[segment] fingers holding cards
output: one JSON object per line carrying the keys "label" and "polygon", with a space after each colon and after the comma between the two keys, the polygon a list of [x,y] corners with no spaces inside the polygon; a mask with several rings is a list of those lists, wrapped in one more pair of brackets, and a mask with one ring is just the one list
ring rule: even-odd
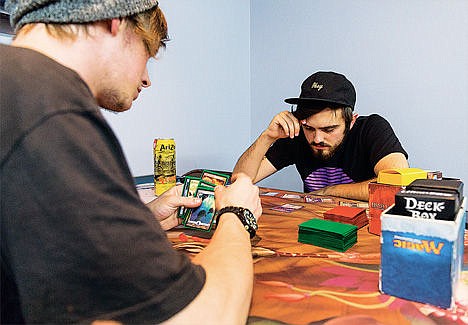
{"label": "fingers holding cards", "polygon": [[216,212],[215,203],[214,188],[218,185],[226,185],[229,181],[230,175],[207,170],[203,170],[201,177],[186,176],[184,182],[182,192],[182,196],[192,196],[200,198],[202,202],[200,206],[196,208],[181,207],[178,212],[178,217],[181,218],[184,227],[208,232],[215,226],[215,216]]}
{"label": "fingers holding cards", "polygon": [[184,224],[187,227],[201,230],[206,231],[210,231],[213,225],[215,217],[215,207],[214,188],[209,188],[199,187],[194,195],[202,200],[202,204],[198,207],[190,210]]}

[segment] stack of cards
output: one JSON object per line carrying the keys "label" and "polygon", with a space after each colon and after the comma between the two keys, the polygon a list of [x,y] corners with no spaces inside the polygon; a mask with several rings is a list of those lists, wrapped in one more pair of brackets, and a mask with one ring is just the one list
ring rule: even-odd
{"label": "stack of cards", "polygon": [[182,196],[194,196],[202,199],[202,202],[200,206],[196,208],[188,208],[180,207],[178,213],[178,217],[182,219],[182,223],[185,227],[205,231],[210,231],[213,227],[215,223],[215,217],[216,211],[215,207],[214,188],[218,185],[224,185],[228,183],[230,176],[225,174],[215,172],[207,170],[203,170],[202,175],[199,177],[186,176],[184,182],[182,193]]}
{"label": "stack of cards", "polygon": [[337,206],[329,210],[324,213],[324,219],[328,220],[350,224],[357,226],[359,230],[360,229],[368,224],[368,220],[365,209],[361,208],[345,206]]}
{"label": "stack of cards", "polygon": [[298,242],[310,244],[338,251],[343,252],[353,246],[357,241],[357,226],[320,219],[314,218],[300,224],[298,234]]}

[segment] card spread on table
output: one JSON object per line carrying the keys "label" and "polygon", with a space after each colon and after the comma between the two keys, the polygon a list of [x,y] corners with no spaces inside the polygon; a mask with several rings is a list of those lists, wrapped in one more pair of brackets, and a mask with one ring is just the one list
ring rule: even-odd
{"label": "card spread on table", "polygon": [[281,196],[283,198],[300,199],[301,197],[301,195],[295,194],[291,194],[287,193]]}
{"label": "card spread on table", "polygon": [[358,227],[358,229],[363,227],[368,224],[368,220],[365,209],[361,208],[345,206],[337,206],[329,210],[324,213],[324,219],[339,222],[350,224],[354,225]]}
{"label": "card spread on table", "polygon": [[280,193],[278,192],[262,191],[260,191],[259,195],[262,196],[275,196]]}
{"label": "card spread on table", "polygon": [[304,201],[310,203],[332,203],[336,202],[331,198],[321,197],[315,197],[307,195],[304,197]]}
{"label": "card spread on table", "polygon": [[304,207],[300,205],[288,204],[282,204],[284,205],[275,206],[270,209],[272,210],[289,213],[300,209]]}
{"label": "card spread on table", "polygon": [[361,208],[365,208],[365,209],[369,208],[369,206],[368,202],[354,202],[340,201],[339,204],[341,206],[345,206]]}
{"label": "card spread on table", "polygon": [[344,252],[357,242],[357,227],[353,225],[315,218],[304,222],[299,225],[298,238],[299,242],[310,244],[338,251]]}

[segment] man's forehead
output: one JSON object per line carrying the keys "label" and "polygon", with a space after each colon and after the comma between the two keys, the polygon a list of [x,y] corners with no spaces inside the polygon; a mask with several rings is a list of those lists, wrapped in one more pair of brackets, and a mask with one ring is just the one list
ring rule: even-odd
{"label": "man's forehead", "polygon": [[327,108],[310,116],[303,120],[301,120],[301,124],[309,126],[316,127],[338,126],[345,123],[341,110],[337,110]]}

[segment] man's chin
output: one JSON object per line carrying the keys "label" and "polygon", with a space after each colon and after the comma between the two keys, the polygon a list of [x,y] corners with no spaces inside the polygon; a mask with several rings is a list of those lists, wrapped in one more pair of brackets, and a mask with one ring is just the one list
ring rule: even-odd
{"label": "man's chin", "polygon": [[313,156],[318,159],[323,161],[327,161],[328,160],[332,157],[332,153],[328,150],[317,150],[313,149],[312,152],[313,152]]}
{"label": "man's chin", "polygon": [[115,105],[100,105],[100,107],[108,111],[116,113],[124,112],[130,109],[132,105],[132,103],[128,104],[130,105],[125,104],[121,103],[123,104]]}

